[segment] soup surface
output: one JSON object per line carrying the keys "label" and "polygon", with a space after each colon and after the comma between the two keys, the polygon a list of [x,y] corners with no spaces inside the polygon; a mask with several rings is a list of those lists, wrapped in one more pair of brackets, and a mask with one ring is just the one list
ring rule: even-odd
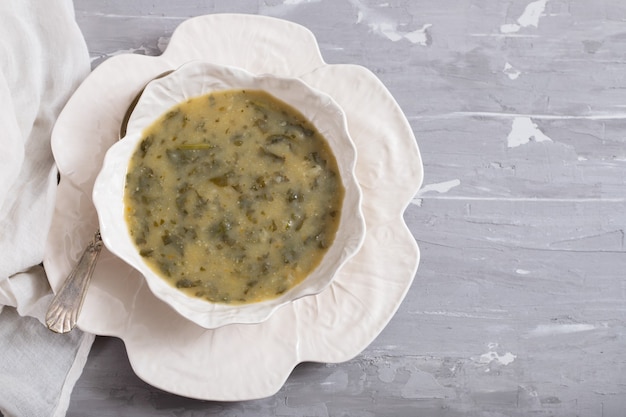
{"label": "soup surface", "polygon": [[125,193],[126,218],[131,235],[144,259],[159,275],[187,294],[214,302],[231,303],[249,303],[276,297],[302,281],[319,263],[336,234],[344,192],[335,159],[325,139],[298,111],[263,91],[229,90],[193,98],[174,107],[147,129],[131,160],[127,175]]}

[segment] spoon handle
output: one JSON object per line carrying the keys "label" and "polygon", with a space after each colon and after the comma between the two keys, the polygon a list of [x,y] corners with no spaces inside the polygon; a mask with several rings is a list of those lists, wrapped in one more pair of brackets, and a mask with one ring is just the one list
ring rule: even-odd
{"label": "spoon handle", "polygon": [[103,244],[99,230],[82,254],[78,263],[71,272],[62,286],[53,299],[48,309],[46,316],[46,323],[48,328],[57,333],[66,333],[70,331],[75,327],[87,290],[89,282],[95,268],[96,262],[101,251]]}

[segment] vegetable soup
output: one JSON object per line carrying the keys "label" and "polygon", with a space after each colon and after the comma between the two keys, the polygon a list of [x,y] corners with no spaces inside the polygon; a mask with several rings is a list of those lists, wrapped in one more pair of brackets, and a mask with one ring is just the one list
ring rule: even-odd
{"label": "vegetable soup", "polygon": [[336,161],[325,138],[294,108],[262,91],[228,90],[193,98],[172,108],[146,130],[128,168],[125,192],[125,215],[131,235],[140,253],[153,270],[174,286],[191,296],[222,303],[250,303],[277,297],[303,280],[318,265],[334,238],[338,227],[344,192]]}

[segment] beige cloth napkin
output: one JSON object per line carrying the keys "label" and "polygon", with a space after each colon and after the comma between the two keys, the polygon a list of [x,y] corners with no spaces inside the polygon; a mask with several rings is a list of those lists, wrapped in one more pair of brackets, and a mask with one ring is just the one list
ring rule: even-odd
{"label": "beige cloth napkin", "polygon": [[75,21],[72,0],[1,0],[0,6],[0,144],[0,411],[7,417],[41,417],[65,415],[72,389],[83,368],[94,337],[79,331],[66,335],[55,335],[43,325],[44,314],[52,296],[44,271],[41,266],[46,238],[52,218],[57,180],[57,174],[50,146],[51,131],[57,116],[74,90],[89,72],[89,59],[84,39]]}

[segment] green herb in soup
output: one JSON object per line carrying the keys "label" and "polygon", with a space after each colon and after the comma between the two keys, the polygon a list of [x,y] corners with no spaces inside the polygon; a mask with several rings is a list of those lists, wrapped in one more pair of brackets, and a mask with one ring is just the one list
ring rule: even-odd
{"label": "green herb in soup", "polygon": [[231,90],[194,98],[171,109],[147,129],[130,162],[125,189],[126,218],[131,235],[145,261],[163,278],[187,294],[214,302],[233,303],[250,303],[277,297],[303,280],[319,263],[336,235],[344,191],[335,159],[325,139],[298,111],[263,91]]}

